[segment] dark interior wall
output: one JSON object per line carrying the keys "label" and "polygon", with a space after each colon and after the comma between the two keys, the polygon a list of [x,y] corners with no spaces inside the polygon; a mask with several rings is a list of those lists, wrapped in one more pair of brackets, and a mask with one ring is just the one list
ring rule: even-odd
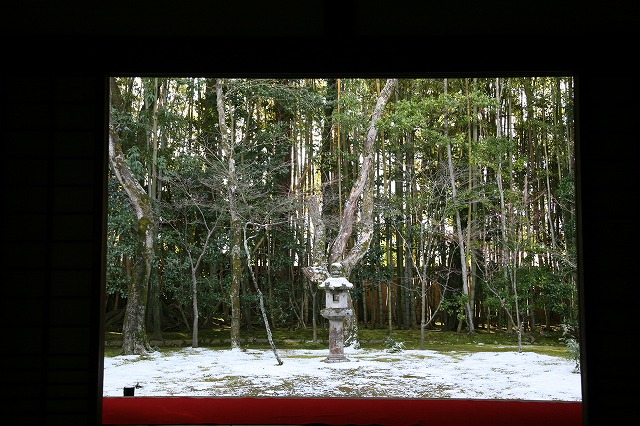
{"label": "dark interior wall", "polygon": [[94,7],[90,2],[19,6],[2,17],[3,53],[0,128],[2,136],[2,243],[0,311],[4,333],[1,353],[3,414],[20,425],[100,425],[101,391],[102,236],[104,231],[105,115],[105,79],[110,73],[139,72],[220,74],[242,72],[384,75],[444,74],[475,75],[490,73],[565,71],[576,74],[579,87],[579,182],[584,320],[583,367],[586,376],[585,413],[589,424],[624,424],[635,403],[633,390],[638,372],[630,345],[635,339],[635,268],[633,247],[637,233],[634,199],[637,192],[637,93],[632,61],[636,54],[634,16],[626,3],[598,10],[574,3],[544,2],[525,10],[506,1],[479,2],[457,9],[426,5],[416,11],[414,2],[326,2],[263,2],[255,9],[232,10],[231,3],[217,2],[208,10],[186,1],[168,11],[153,3],[143,8],[129,1]]}
{"label": "dark interior wall", "polygon": [[6,337],[1,354],[3,413],[19,418],[18,424],[98,424],[101,364],[98,356],[100,345],[102,219],[103,215],[102,185],[105,163],[103,159],[103,85],[98,78],[55,76],[43,71],[37,75],[12,76],[4,79],[2,123],[3,170],[2,249],[2,322]]}

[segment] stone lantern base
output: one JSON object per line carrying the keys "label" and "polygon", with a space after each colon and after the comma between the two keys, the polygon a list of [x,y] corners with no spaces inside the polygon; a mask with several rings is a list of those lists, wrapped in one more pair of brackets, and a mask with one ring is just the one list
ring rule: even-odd
{"label": "stone lantern base", "polygon": [[344,311],[340,310],[341,312],[337,313],[332,309],[324,309],[321,314],[329,320],[329,356],[323,361],[328,363],[341,362],[348,362],[349,360],[344,354],[343,325],[344,315]]}
{"label": "stone lantern base", "polygon": [[327,358],[323,359],[322,362],[331,363],[346,362],[350,362],[350,360],[343,354],[339,354],[334,356],[330,354]]}

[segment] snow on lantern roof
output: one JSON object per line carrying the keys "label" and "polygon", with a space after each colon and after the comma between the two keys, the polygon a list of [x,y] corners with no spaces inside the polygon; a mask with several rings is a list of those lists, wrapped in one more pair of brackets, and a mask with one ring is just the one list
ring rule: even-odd
{"label": "snow on lantern roof", "polygon": [[340,262],[335,262],[331,264],[330,271],[331,276],[318,285],[318,288],[326,288],[332,290],[343,288],[352,288],[353,284],[348,281],[342,274],[343,270],[343,266]]}
{"label": "snow on lantern roof", "polygon": [[324,288],[328,289],[333,290],[341,288],[352,288],[353,284],[348,281],[345,277],[330,277],[317,286],[320,288]]}

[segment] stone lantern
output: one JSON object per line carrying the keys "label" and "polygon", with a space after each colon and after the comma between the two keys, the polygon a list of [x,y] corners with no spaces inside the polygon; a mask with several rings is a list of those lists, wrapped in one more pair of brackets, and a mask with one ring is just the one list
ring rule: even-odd
{"label": "stone lantern", "polygon": [[336,262],[331,265],[330,270],[330,277],[317,286],[325,290],[326,298],[326,308],[321,310],[321,315],[325,318],[329,320],[329,356],[323,361],[328,362],[338,362],[349,361],[344,354],[343,320],[353,314],[352,310],[348,308],[348,290],[354,286],[343,275],[343,268],[342,264]]}

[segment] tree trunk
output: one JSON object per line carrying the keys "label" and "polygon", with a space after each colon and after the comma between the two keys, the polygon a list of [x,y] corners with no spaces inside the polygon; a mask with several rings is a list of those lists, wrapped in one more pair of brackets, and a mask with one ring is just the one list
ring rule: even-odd
{"label": "tree trunk", "polygon": [[[465,309],[467,317],[468,329],[468,333],[474,333],[473,313],[470,305],[467,272],[467,264],[464,238],[462,229],[459,209],[456,208],[456,226],[460,255],[462,279],[462,289],[463,293],[467,298],[465,305]],[[447,153],[449,172],[452,194],[452,198],[455,200],[457,196],[457,192],[452,158],[451,143],[447,140]],[[448,121],[445,114],[445,137],[448,137]],[[445,79],[445,95],[447,92],[447,79]]]}
{"label": "tree trunk", "polygon": [[[406,299],[405,274],[405,245],[401,231],[397,226],[395,232],[395,238],[397,246],[396,253],[396,261],[395,274],[397,285],[397,296],[395,306],[397,322],[397,327],[401,329],[406,329],[405,318],[403,314],[404,310],[404,303]],[[404,158],[400,157],[397,162],[396,168],[397,178],[395,182],[395,197],[400,205],[402,210],[405,208],[403,200],[404,198],[404,178],[403,174],[404,164]],[[402,213],[398,214],[398,220],[401,220]]]}
{"label": "tree trunk", "polygon": [[229,210],[231,218],[230,224],[231,232],[231,263],[232,277],[230,293],[231,315],[231,324],[230,331],[231,347],[235,349],[240,347],[240,322],[241,318],[240,295],[240,289],[242,278],[242,269],[241,250],[242,242],[242,226],[237,208],[237,196],[236,192],[237,188],[235,166],[234,145],[234,136],[230,134],[226,121],[226,116],[224,102],[224,96],[222,87],[223,83],[222,79],[217,79],[216,84],[217,106],[222,145],[228,157],[228,181],[227,188],[229,200]]}
{"label": "tree trunk", "polygon": [[[198,336],[199,328],[199,318],[198,299],[197,275],[208,247],[209,242],[213,233],[216,228],[210,227],[205,223],[205,226],[207,230],[207,234],[200,253],[195,263],[194,264],[191,249],[187,250],[191,269],[192,289],[192,303],[193,317],[192,342],[192,346],[196,349],[199,345],[199,340]],[[186,241],[185,244],[189,244]]]}
{"label": "tree trunk", "polygon": [[380,328],[384,328],[383,305],[383,286],[381,281],[377,281],[377,293],[378,309],[377,316],[378,324]]}
{"label": "tree trunk", "polygon": [[363,324],[365,328],[369,328],[369,317],[368,313],[367,296],[367,288],[365,284],[365,280],[361,280],[362,291],[363,319]]}
{"label": "tree trunk", "polygon": [[[377,124],[392,93],[398,83],[398,79],[389,79],[380,94],[372,115],[362,153],[363,159],[361,168],[344,208],[337,237],[333,243],[329,257],[329,264],[336,262],[342,263],[345,274],[348,277],[353,267],[357,264],[367,251],[373,234],[373,161],[375,141],[377,136]],[[345,257],[345,250],[355,224],[356,207],[362,195],[361,210],[361,228],[354,245]]]}
{"label": "tree trunk", "polygon": [[[151,206],[151,200],[139,183],[130,169],[123,154],[118,135],[114,129],[112,120],[110,120],[109,129],[109,162],[118,180],[126,192],[137,219],[137,251],[132,279],[128,286],[128,293],[123,328],[123,351],[124,355],[143,354],[151,350],[146,334],[146,307],[150,276],[153,263],[157,225],[156,219]],[[111,86],[115,85],[115,79],[111,78]]]}
{"label": "tree trunk", "polygon": [[[159,187],[158,183],[159,179],[158,166],[159,132],[159,109],[162,105],[164,101],[163,94],[163,86],[158,84],[158,79],[154,77],[153,82],[154,89],[152,94],[154,98],[152,113],[152,122],[151,131],[147,133],[147,143],[151,147],[152,155],[151,161],[149,165],[148,193],[151,200],[156,201],[159,199]],[[158,273],[152,273],[150,279],[148,301],[148,309],[149,313],[148,318],[152,332],[152,336],[157,339],[161,339],[161,307],[159,277]]]}
{"label": "tree trunk", "polygon": [[245,253],[247,257],[247,264],[252,282],[255,290],[259,298],[259,304],[268,339],[278,365],[284,364],[279,356],[274,342],[265,307],[263,294],[260,289],[252,267],[251,252],[248,246],[248,240],[246,232],[247,223],[243,227],[243,238]]}
{"label": "tree trunk", "polygon": [[[505,203],[505,193],[502,178],[502,157],[508,153],[503,153],[498,160],[498,165],[496,175],[497,184],[500,197],[500,205],[501,211],[500,215],[503,240],[502,242],[503,252],[503,264],[505,276],[511,283],[511,288],[513,292],[515,303],[515,312],[518,342],[519,344],[519,352],[522,352],[522,328],[518,300],[518,293],[516,283],[516,265],[511,265],[512,252],[507,249],[507,244],[510,239],[508,232],[506,223],[507,209]],[[498,139],[502,138],[502,132],[500,108],[501,98],[501,90],[500,79],[496,77],[496,96],[498,106],[496,112],[496,135]],[[509,322],[508,329],[511,332],[513,320],[511,313],[507,310],[508,322]]]}
{"label": "tree trunk", "polygon": [[199,342],[198,332],[199,328],[198,324],[199,316],[198,308],[197,287],[197,281],[196,272],[192,265],[191,271],[192,285],[192,306],[193,314],[192,337],[192,347],[195,348],[199,347]]}
{"label": "tree trunk", "polygon": [[[467,260],[469,271],[468,277],[469,297],[469,302],[473,311],[477,313],[475,308],[476,272],[476,263],[473,258],[474,253],[471,250],[471,239],[473,227],[473,215],[477,208],[477,203],[469,201],[467,216],[467,241],[466,239]],[[473,172],[474,168],[472,158],[472,144],[477,142],[478,135],[477,122],[475,118],[472,119],[472,114],[470,106],[470,100],[468,82],[468,78],[464,81],[466,86],[467,108],[468,142],[468,190],[470,194],[473,189],[475,176]],[[477,83],[477,79],[473,78],[473,88],[475,92]],[[477,107],[474,106],[473,117],[477,117]]]}

